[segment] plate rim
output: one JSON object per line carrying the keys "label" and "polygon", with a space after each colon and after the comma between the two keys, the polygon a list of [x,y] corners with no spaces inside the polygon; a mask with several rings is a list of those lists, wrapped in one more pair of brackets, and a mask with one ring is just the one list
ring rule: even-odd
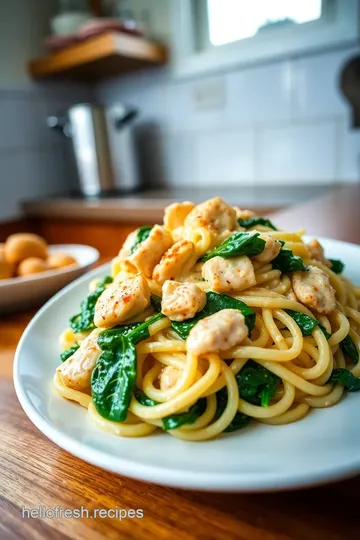
{"label": "plate rim", "polygon": [[[49,420],[40,414],[30,400],[26,392],[22,387],[19,371],[22,345],[35,323],[51,305],[73,288],[95,275],[110,268],[111,263],[105,263],[75,280],[62,289],[43,305],[30,321],[20,339],[16,349],[13,368],[13,379],[16,395],[25,413],[33,424],[48,438],[65,451],[86,462],[113,473],[138,480],[175,488],[203,491],[255,493],[293,490],[322,485],[327,483],[352,477],[360,472],[360,458],[342,463],[335,467],[331,465],[320,469],[316,472],[305,473],[301,472],[291,474],[267,473],[265,478],[261,478],[262,473],[250,473],[202,472],[191,470],[187,471],[136,462],[126,458],[110,455],[104,450],[100,450],[90,447],[84,442],[78,441],[64,433]],[[354,247],[360,251],[360,245],[342,241],[318,237],[319,240]],[[207,440],[201,443],[184,443],[186,444],[207,444]],[[179,445],[185,442],[178,440]],[[314,238],[310,234],[306,238]]]}

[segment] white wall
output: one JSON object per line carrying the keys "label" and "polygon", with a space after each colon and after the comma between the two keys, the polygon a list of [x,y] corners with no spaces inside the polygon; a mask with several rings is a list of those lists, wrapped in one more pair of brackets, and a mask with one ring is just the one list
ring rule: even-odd
{"label": "white wall", "polygon": [[[99,84],[97,96],[106,103],[121,101],[139,107],[143,122],[158,128],[146,138],[149,160],[147,165],[148,181],[176,186],[212,185],[225,184],[229,185],[298,184],[332,184],[345,181],[359,181],[360,130],[350,130],[350,110],[338,88],[341,69],[347,60],[360,52],[360,48],[346,48],[339,50],[232,70],[212,77],[200,77],[189,80],[173,80],[166,70],[135,74]],[[158,160],[153,159],[155,150],[163,159],[163,171],[159,170]],[[205,95],[205,104],[200,98]]]}
{"label": "white wall", "polygon": [[146,32],[150,39],[157,40],[164,43],[169,43],[171,40],[171,28],[170,24],[171,18],[171,0],[143,0],[117,0],[118,5],[121,9],[130,11],[133,14],[134,18],[144,24]]}
{"label": "white wall", "polygon": [[57,0],[2,0],[0,3],[0,85],[15,85],[27,83],[29,79],[26,68],[26,64],[29,59],[37,57],[44,51],[43,42],[43,37],[49,34],[49,21],[51,17],[56,11],[58,3]]}
{"label": "white wall", "polygon": [[49,19],[54,12],[57,5],[57,0],[0,0],[0,194],[0,221],[15,219],[21,215],[21,201],[27,199],[68,191],[72,183],[71,172],[65,150],[65,141],[56,133],[50,132],[46,126],[46,115],[63,113],[74,101],[90,100],[92,96],[91,88],[84,86],[56,83],[52,84],[35,84],[27,77],[26,64],[29,59],[38,55],[43,51],[43,39],[49,32]]}

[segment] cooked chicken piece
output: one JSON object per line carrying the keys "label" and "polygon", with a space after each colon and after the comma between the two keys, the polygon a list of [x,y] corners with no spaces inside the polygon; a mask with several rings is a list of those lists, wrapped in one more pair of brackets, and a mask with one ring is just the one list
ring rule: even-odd
{"label": "cooked chicken piece", "polygon": [[331,286],[328,275],[322,270],[314,266],[309,266],[309,271],[298,271],[293,273],[292,280],[293,288],[297,298],[300,302],[308,306],[321,314],[330,314],[336,307],[335,291]]}
{"label": "cooked chicken piece", "polygon": [[291,300],[295,302],[299,301],[298,300],[296,296],[293,291],[294,290],[289,290],[285,295],[287,299]]}
{"label": "cooked chicken piece", "polygon": [[177,369],[171,366],[167,366],[162,369],[159,379],[160,383],[160,389],[163,390],[168,390],[172,388],[177,382],[181,374],[181,372]]}
{"label": "cooked chicken piece", "polygon": [[110,328],[135,316],[143,312],[150,304],[150,289],[145,277],[139,274],[119,283],[115,282],[105,289],[105,290],[98,299],[95,306],[95,311],[94,322],[97,327],[104,328]]}
{"label": "cooked chicken piece", "polygon": [[310,258],[318,261],[330,268],[331,267],[331,263],[327,260],[324,254],[324,250],[323,248],[317,239],[314,239],[308,243],[307,242],[307,246],[309,253]]}
{"label": "cooked chicken piece", "polygon": [[172,231],[184,225],[185,217],[191,212],[195,206],[195,204],[189,201],[187,201],[180,203],[174,203],[165,208],[164,215],[164,227]]}
{"label": "cooked chicken piece", "polygon": [[207,300],[206,295],[203,290],[193,283],[183,283],[167,280],[162,287],[162,313],[168,317],[171,321],[182,321],[194,317],[196,313],[204,308]]}
{"label": "cooked chicken piece", "polygon": [[240,209],[240,208],[235,206],[234,209],[235,210],[237,219],[248,219],[256,216],[256,213],[248,209]]}
{"label": "cooked chicken piece", "polygon": [[259,237],[266,241],[264,251],[259,254],[253,257],[254,260],[265,263],[271,261],[279,254],[281,247],[281,243],[269,235],[265,233],[260,233]]}
{"label": "cooked chicken piece", "polygon": [[147,239],[140,243],[134,253],[128,257],[128,261],[132,263],[137,269],[147,277],[151,277],[154,268],[159,262],[164,253],[169,249],[173,242],[171,233],[159,225],[155,225],[152,229]]}
{"label": "cooked chicken piece", "polygon": [[136,267],[127,259],[125,260],[117,260],[116,274],[112,273],[113,276],[114,274],[114,282],[119,283],[134,276],[138,274],[138,271]]}
{"label": "cooked chicken piece", "polygon": [[233,231],[237,229],[236,211],[230,206],[223,201],[220,197],[216,197],[196,206],[187,216],[185,220],[185,227],[189,227],[194,229],[203,227],[210,231],[214,239],[214,245],[228,236],[229,231]]}
{"label": "cooked chicken piece", "polygon": [[187,350],[197,355],[226,350],[242,342],[248,336],[248,328],[245,323],[245,319],[241,312],[235,309],[225,309],[214,314],[199,321],[191,330],[186,342]]}
{"label": "cooked chicken piece", "polygon": [[156,265],[153,272],[153,279],[162,284],[167,280],[173,280],[190,271],[196,262],[197,258],[197,254],[193,243],[186,240],[182,240],[172,245],[165,253],[161,259],[159,264]]}
{"label": "cooked chicken piece", "polygon": [[202,268],[202,277],[209,282],[211,289],[218,292],[240,291],[256,285],[256,279],[254,269],[250,259],[246,256],[244,256],[228,259],[217,256],[205,262]]}
{"label": "cooked chicken piece", "polygon": [[137,239],[137,230],[133,230],[127,237],[122,247],[119,252],[118,257],[121,259],[125,259],[130,256],[132,247],[133,247]]}
{"label": "cooked chicken piece", "polygon": [[99,329],[94,329],[89,336],[82,341],[79,349],[70,357],[57,368],[57,374],[65,386],[79,391],[90,390],[90,385],[91,375],[101,351],[97,344],[97,338],[101,330]]}

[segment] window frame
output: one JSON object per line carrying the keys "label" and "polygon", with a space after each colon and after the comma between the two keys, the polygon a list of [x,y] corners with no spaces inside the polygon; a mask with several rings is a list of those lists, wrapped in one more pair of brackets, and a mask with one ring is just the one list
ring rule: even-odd
{"label": "window frame", "polygon": [[[181,77],[225,70],[235,66],[248,65],[280,58],[292,57],[354,44],[359,39],[359,17],[360,9],[358,0],[323,0],[324,6],[324,15],[318,20],[302,24],[296,27],[296,33],[293,26],[269,29],[262,33],[255,36],[219,46],[212,46],[199,50],[199,34],[203,34],[200,41],[204,42],[204,27],[207,13],[206,0],[171,0],[173,24],[172,63],[174,76]],[[195,21],[195,8],[197,13],[202,13],[204,22],[202,28]]]}

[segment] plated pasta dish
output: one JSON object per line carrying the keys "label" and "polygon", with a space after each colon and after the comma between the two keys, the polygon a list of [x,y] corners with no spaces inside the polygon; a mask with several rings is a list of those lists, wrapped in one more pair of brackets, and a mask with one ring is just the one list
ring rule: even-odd
{"label": "plated pasta dish", "polygon": [[341,260],[327,258],[320,243],[315,239],[306,243],[303,239],[304,231],[292,232],[279,229],[268,219],[229,205],[218,197],[196,205],[190,202],[174,203],[165,209],[163,224],[140,227],[129,235],[111,265],[111,274],[90,283],[88,295],[77,308],[60,338],[62,362],[54,375],[54,387],[63,398],[74,401],[87,408],[92,422],[101,429],[120,436],[137,437],[161,431],[187,441],[202,441],[227,433],[243,429],[242,436],[246,436],[247,426],[257,423],[280,425],[300,420],[314,409],[335,406],[346,392],[360,390],[359,350],[360,346],[360,289],[343,276],[344,264]]}

